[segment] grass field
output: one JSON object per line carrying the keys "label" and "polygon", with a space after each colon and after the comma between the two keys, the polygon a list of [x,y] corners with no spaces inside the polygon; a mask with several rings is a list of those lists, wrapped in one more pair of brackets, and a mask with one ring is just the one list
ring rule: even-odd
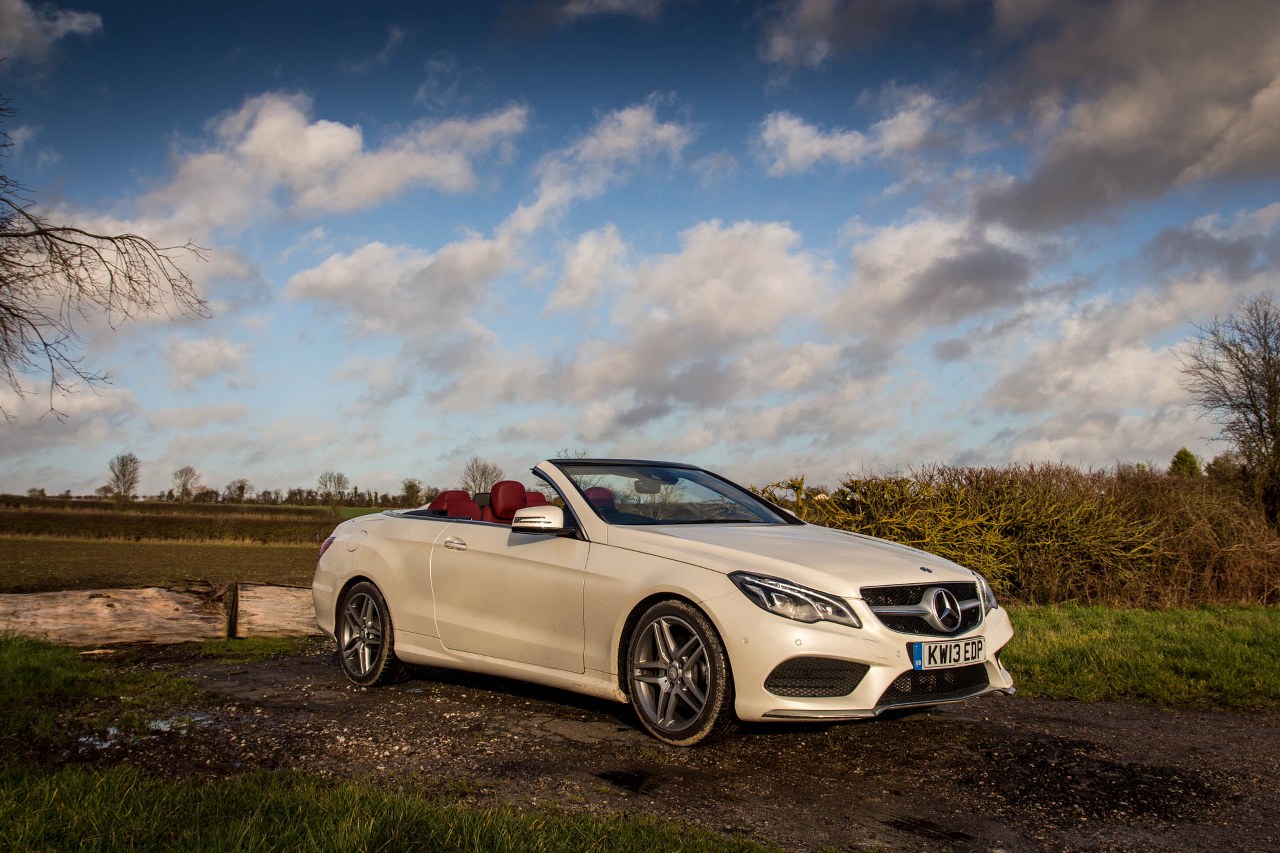
{"label": "grass field", "polygon": [[554,811],[522,812],[506,807],[470,807],[407,791],[390,791],[361,782],[337,782],[297,773],[259,772],[210,781],[159,779],[127,766],[100,771],[69,767],[50,773],[19,767],[0,772],[0,845],[9,850],[154,851],[186,850],[443,851],[511,851],[515,853],[549,853],[553,851],[745,851],[769,849],[728,838],[691,826],[623,815],[603,817]]}
{"label": "grass field", "polygon": [[351,507],[343,506],[338,508],[338,512],[340,520],[347,520],[361,516],[379,513],[386,511],[385,508],[375,507]]}
{"label": "grass field", "polygon": [[1280,702],[1280,608],[1253,606],[1217,607],[1160,611],[1068,606],[1026,607],[1010,608],[1016,635],[1001,656],[1021,695],[1088,701],[1138,699],[1168,705],[1219,706],[1236,709],[1275,708]]}
{"label": "grass field", "polygon": [[0,537],[0,593],[23,593],[62,590],[154,586],[180,587],[197,580],[220,585],[234,581],[299,585],[309,585],[316,565],[317,549],[314,545],[256,545],[232,543],[134,542],[53,538],[20,538]]}

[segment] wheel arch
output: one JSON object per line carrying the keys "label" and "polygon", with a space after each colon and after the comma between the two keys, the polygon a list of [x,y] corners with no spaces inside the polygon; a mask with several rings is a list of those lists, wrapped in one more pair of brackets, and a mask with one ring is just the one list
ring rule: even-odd
{"label": "wheel arch", "polygon": [[723,646],[724,638],[714,619],[698,602],[686,595],[672,591],[662,591],[650,594],[636,603],[629,612],[619,633],[615,651],[616,679],[619,689],[629,702],[630,696],[628,684],[626,660],[631,637],[640,618],[649,608],[658,603],[666,601],[681,601],[697,610],[706,618],[712,629],[716,632]]}
{"label": "wheel arch", "polygon": [[[374,579],[364,574],[357,573],[346,579],[338,589],[333,605],[336,631],[343,601],[348,591],[354,586],[363,582],[367,582],[379,590],[385,600],[385,594]],[[387,603],[388,611],[391,605]]]}

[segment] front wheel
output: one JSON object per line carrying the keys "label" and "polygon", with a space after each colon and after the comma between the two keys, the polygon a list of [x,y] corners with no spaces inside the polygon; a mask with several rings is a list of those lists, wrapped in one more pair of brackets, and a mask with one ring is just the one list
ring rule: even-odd
{"label": "front wheel", "polygon": [[345,591],[338,609],[338,625],[337,638],[340,664],[349,681],[362,686],[371,686],[396,680],[403,674],[403,666],[394,655],[394,633],[389,609],[379,589],[371,583],[362,581]]}
{"label": "front wheel", "polygon": [[723,645],[713,626],[702,612],[684,601],[670,600],[657,603],[644,612],[631,635],[627,656],[628,685],[631,703],[645,728],[656,738],[670,745],[687,746],[722,736],[732,727],[732,679]]}

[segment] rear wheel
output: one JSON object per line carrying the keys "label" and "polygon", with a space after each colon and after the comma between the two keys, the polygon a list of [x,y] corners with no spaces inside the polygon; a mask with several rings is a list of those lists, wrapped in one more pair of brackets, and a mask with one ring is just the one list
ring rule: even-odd
{"label": "rear wheel", "polygon": [[701,611],[684,601],[670,600],[657,603],[644,612],[631,635],[627,657],[628,686],[631,703],[645,728],[659,740],[672,745],[687,746],[723,736],[732,726],[732,679],[723,645],[713,626]]}
{"label": "rear wheel", "polygon": [[371,686],[396,680],[403,675],[404,667],[394,654],[394,635],[390,612],[382,595],[376,586],[368,582],[359,582],[345,592],[338,609],[338,625],[337,638],[340,663],[344,673],[352,683],[364,686]]}

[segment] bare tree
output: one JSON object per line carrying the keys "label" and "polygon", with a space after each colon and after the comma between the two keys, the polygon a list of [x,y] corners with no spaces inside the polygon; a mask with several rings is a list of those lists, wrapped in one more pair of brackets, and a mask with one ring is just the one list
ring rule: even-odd
{"label": "bare tree", "polygon": [[335,498],[340,500],[351,484],[346,475],[339,472],[325,471],[320,474],[317,481],[322,498],[328,501]]}
{"label": "bare tree", "polygon": [[252,497],[256,487],[245,478],[237,478],[228,483],[224,488],[223,494],[225,500],[236,503],[243,503],[248,499]]}
{"label": "bare tree", "polygon": [[1219,429],[1218,437],[1232,444],[1243,459],[1255,492],[1269,521],[1275,524],[1280,516],[1280,311],[1269,292],[1241,299],[1235,313],[1225,318],[1214,318],[1204,326],[1197,326],[1197,340],[1180,353],[1184,387],[1194,395],[1197,405]]}
{"label": "bare tree", "polygon": [[505,475],[502,469],[493,463],[476,456],[468,460],[464,466],[460,475],[459,488],[467,491],[472,494],[489,491],[493,484],[503,479]]}
{"label": "bare tree", "polygon": [[200,485],[201,475],[197,469],[191,466],[183,466],[172,473],[173,487],[180,503],[185,503],[189,502]]}
{"label": "bare tree", "polygon": [[338,508],[344,497],[345,492],[350,487],[350,482],[346,475],[339,472],[325,471],[320,474],[317,481],[321,497],[331,508],[335,517],[338,513]]}
{"label": "bare tree", "polygon": [[[68,391],[77,381],[93,386],[105,384],[107,377],[86,367],[78,350],[81,339],[75,327],[77,319],[104,316],[112,329],[123,321],[158,312],[209,317],[207,303],[198,296],[194,281],[176,264],[179,254],[204,258],[194,243],[163,247],[137,234],[104,235],[75,226],[49,223],[32,211],[33,203],[21,184],[0,171],[0,371],[11,390],[21,397],[31,392],[21,379],[23,375],[47,375],[50,409],[56,413],[56,396]],[[6,101],[0,98],[0,120],[14,115]],[[0,132],[0,150],[9,148],[8,135]],[[0,406],[0,416],[12,417]]]}
{"label": "bare tree", "polygon": [[140,461],[134,453],[125,453],[113,457],[109,463],[110,476],[107,484],[119,501],[125,502],[131,499],[136,493],[140,478]]}

